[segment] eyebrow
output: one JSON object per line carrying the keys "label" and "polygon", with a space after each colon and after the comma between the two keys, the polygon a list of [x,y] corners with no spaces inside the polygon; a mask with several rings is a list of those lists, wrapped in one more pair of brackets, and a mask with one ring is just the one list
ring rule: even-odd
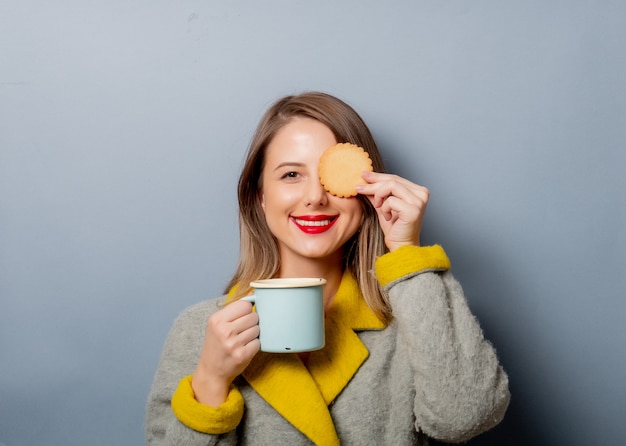
{"label": "eyebrow", "polygon": [[285,167],[302,167],[306,164],[303,163],[295,162],[283,162],[274,168],[274,171],[278,170]]}

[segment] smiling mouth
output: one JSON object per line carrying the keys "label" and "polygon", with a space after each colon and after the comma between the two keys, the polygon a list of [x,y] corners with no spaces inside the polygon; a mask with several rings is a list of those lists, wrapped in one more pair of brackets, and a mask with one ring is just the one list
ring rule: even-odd
{"label": "smiling mouth", "polygon": [[338,217],[330,217],[305,219],[301,218],[291,217],[291,219],[299,229],[306,233],[311,234],[316,234],[324,232],[330,229],[336,221],[337,221]]}
{"label": "smiling mouth", "polygon": [[314,221],[304,220],[296,218],[294,218],[294,220],[298,225],[303,226],[310,226],[308,227],[317,226],[326,226],[330,224],[334,219],[327,219]]}

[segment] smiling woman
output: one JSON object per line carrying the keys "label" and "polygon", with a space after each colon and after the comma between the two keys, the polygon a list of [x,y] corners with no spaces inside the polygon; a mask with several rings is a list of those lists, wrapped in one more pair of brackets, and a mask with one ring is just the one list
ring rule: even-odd
{"label": "smiling woman", "polygon": [[[147,441],[152,444],[287,444],[294,445],[429,444],[429,438],[460,443],[498,424],[509,403],[508,378],[465,301],[461,287],[451,274],[449,261],[441,246],[420,246],[420,233],[430,191],[399,176],[385,173],[380,154],[369,130],[357,113],[343,101],[323,93],[306,93],[279,99],[264,115],[251,144],[238,187],[241,241],[239,266],[223,296],[196,305],[183,312],[168,335],[147,407]],[[245,297],[252,291],[249,284],[257,279],[313,277],[324,278],[323,303],[326,345],[320,350],[300,353],[269,353],[260,351],[259,317]],[[321,184],[318,173],[321,155],[337,142],[362,146],[371,159],[374,172],[363,172],[357,195],[345,198],[331,194]]]}
{"label": "smiling woman", "polygon": [[[279,131],[267,147],[262,174],[261,203],[267,225],[277,241],[281,263],[276,275],[290,277],[301,275],[313,277],[334,274],[335,286],[327,287],[330,293],[339,281],[343,255],[343,247],[357,231],[363,216],[362,206],[356,198],[343,199],[333,196],[324,189],[320,182],[318,173],[320,157],[327,148],[337,143],[333,132],[319,121],[309,118],[296,117]],[[320,271],[321,260],[325,268]]]}

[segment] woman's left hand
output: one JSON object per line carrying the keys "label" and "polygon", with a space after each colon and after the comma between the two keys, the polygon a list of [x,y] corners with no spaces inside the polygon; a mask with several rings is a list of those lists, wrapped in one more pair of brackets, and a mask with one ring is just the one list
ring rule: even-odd
{"label": "woman's left hand", "polygon": [[430,193],[428,189],[396,175],[371,172],[364,172],[362,177],[369,184],[357,186],[357,191],[368,198],[376,210],[385,238],[385,242],[390,251],[406,245],[420,246],[420,236],[423,218],[429,198]]}

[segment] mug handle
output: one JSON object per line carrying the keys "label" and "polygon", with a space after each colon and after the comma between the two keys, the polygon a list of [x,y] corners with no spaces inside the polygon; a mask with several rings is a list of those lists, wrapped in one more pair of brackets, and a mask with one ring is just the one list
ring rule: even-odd
{"label": "mug handle", "polygon": [[249,302],[253,304],[255,304],[256,300],[255,299],[255,295],[253,294],[246,296],[240,299],[240,300],[244,300]]}

